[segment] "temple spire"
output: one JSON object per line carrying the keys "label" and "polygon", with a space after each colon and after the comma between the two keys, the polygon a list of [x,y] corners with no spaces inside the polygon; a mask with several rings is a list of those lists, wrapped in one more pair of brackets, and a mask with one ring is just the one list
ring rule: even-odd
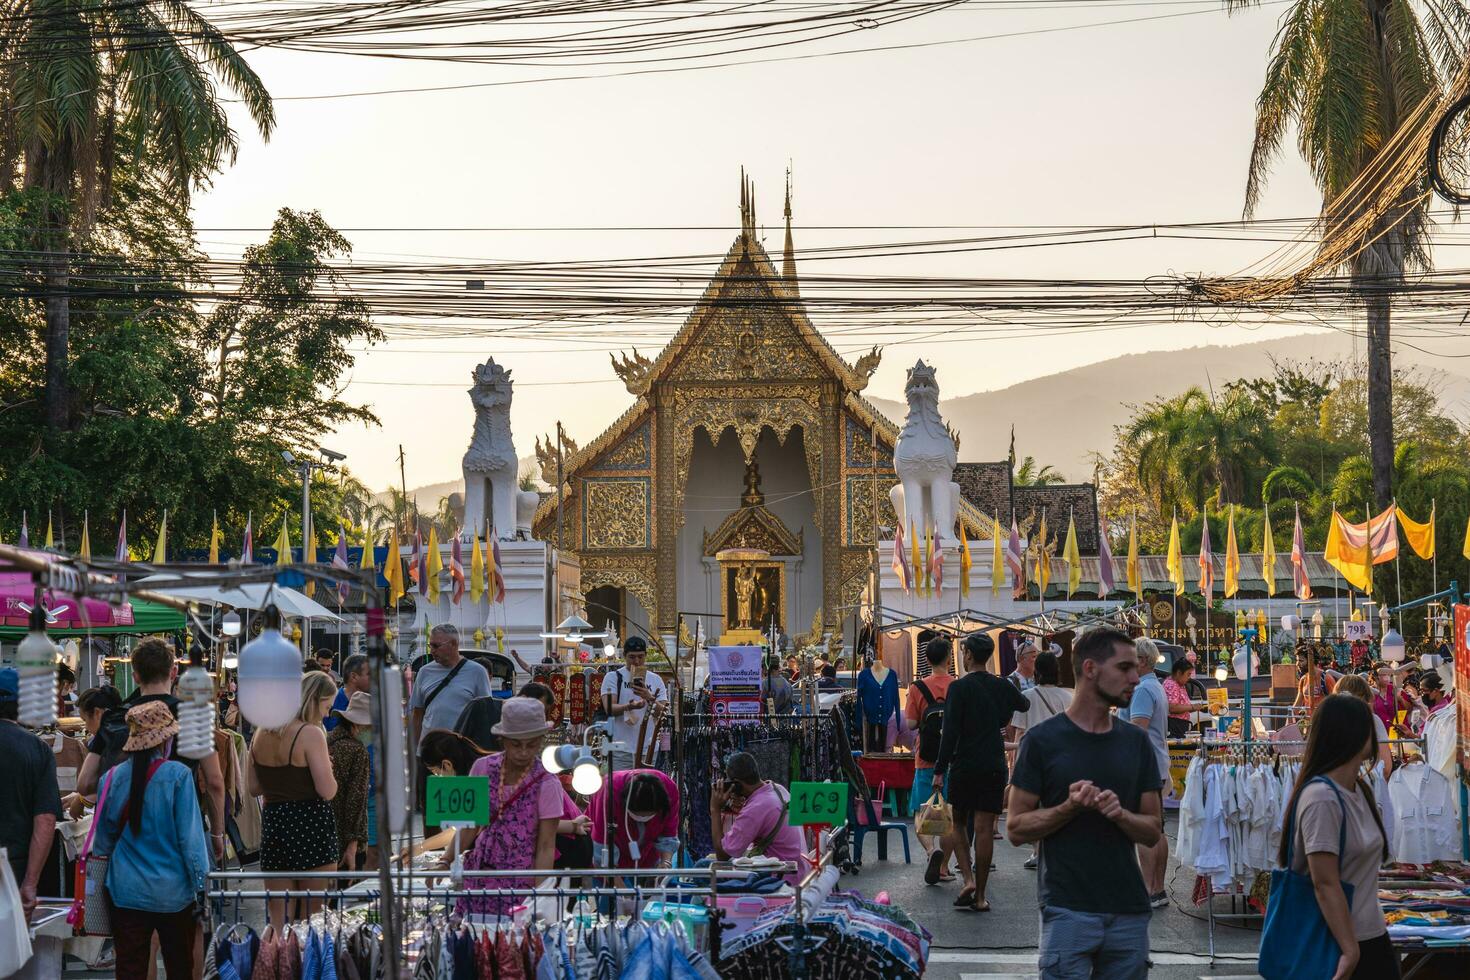
{"label": "temple spire", "polygon": [[741,172],[741,184],[740,203],[742,244],[747,249],[756,240],[755,227],[755,198],[753,185],[742,165]]}
{"label": "temple spire", "polygon": [[783,278],[791,289],[795,291],[797,287],[797,280],[792,229],[791,186],[791,172],[788,166],[786,177],[784,212],[785,222],[785,232],[782,271]]}

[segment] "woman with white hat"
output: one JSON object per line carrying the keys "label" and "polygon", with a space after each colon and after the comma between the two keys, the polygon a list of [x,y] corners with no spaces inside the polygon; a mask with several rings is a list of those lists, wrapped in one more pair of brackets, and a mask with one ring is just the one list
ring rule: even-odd
{"label": "woman with white hat", "polygon": [[[491,729],[500,739],[504,751],[480,758],[470,769],[470,774],[489,777],[489,821],[474,840],[465,863],[466,869],[550,871],[554,864],[556,831],[563,809],[563,793],[560,783],[542,766],[539,758],[547,732],[553,727],[546,719],[545,706],[533,697],[514,697],[505,702],[500,722]],[[507,896],[488,896],[459,901],[459,911],[490,915],[504,914],[522,900]],[[492,887],[507,889],[532,887],[533,877],[495,880]]]}
{"label": "woman with white hat", "polygon": [[100,790],[90,853],[111,856],[106,881],[111,906],[116,956],[116,977],[120,980],[141,980],[147,976],[153,959],[152,940],[156,932],[168,980],[185,980],[193,975],[194,960],[196,896],[205,888],[209,859],[196,786],[188,766],[168,758],[180,726],[164,701],[151,701],[136,705],[125,714],[130,734],[122,749],[129,757],[107,773]]}

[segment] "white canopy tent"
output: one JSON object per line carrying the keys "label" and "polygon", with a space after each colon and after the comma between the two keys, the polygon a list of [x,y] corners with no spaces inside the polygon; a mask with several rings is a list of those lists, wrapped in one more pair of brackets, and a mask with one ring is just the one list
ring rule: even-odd
{"label": "white canopy tent", "polygon": [[[284,616],[295,618],[320,619],[341,622],[340,616],[300,591],[270,583],[247,583],[238,585],[224,586],[212,584],[193,586],[150,587],[154,593],[214,605],[225,605],[242,609],[260,609],[274,603]],[[145,583],[178,578],[172,574],[145,577],[141,582]]]}

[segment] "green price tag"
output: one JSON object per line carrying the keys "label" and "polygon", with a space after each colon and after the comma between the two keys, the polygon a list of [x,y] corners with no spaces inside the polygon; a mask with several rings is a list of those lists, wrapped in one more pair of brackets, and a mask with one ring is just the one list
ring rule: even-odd
{"label": "green price tag", "polygon": [[794,826],[814,824],[842,825],[846,822],[849,785],[845,782],[793,782],[790,786],[791,797],[788,823]]}
{"label": "green price tag", "polygon": [[489,819],[488,776],[431,776],[426,780],[425,819],[426,824],[447,827],[473,827],[486,825]]}

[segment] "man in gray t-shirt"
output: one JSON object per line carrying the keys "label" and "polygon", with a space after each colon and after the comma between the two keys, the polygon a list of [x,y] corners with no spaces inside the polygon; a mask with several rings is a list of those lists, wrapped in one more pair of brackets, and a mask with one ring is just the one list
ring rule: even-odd
{"label": "man in gray t-shirt", "polygon": [[[1168,698],[1154,669],[1162,654],[1150,638],[1140,638],[1134,641],[1138,657],[1140,681],[1134,691],[1127,713],[1127,719],[1147,732],[1150,747],[1155,757],[1162,786],[1167,787],[1171,781],[1167,740]],[[1161,834],[1158,842],[1150,847],[1138,847],[1140,864],[1153,908],[1165,907],[1168,901],[1164,883],[1167,865],[1167,836]]]}
{"label": "man in gray t-shirt", "polygon": [[451,624],[441,624],[431,630],[429,647],[432,659],[421,668],[415,676],[409,704],[412,712],[414,746],[420,745],[424,732],[438,728],[452,730],[465,706],[474,698],[490,696],[489,674],[480,664],[465,658],[459,653],[459,637],[457,628]]}

